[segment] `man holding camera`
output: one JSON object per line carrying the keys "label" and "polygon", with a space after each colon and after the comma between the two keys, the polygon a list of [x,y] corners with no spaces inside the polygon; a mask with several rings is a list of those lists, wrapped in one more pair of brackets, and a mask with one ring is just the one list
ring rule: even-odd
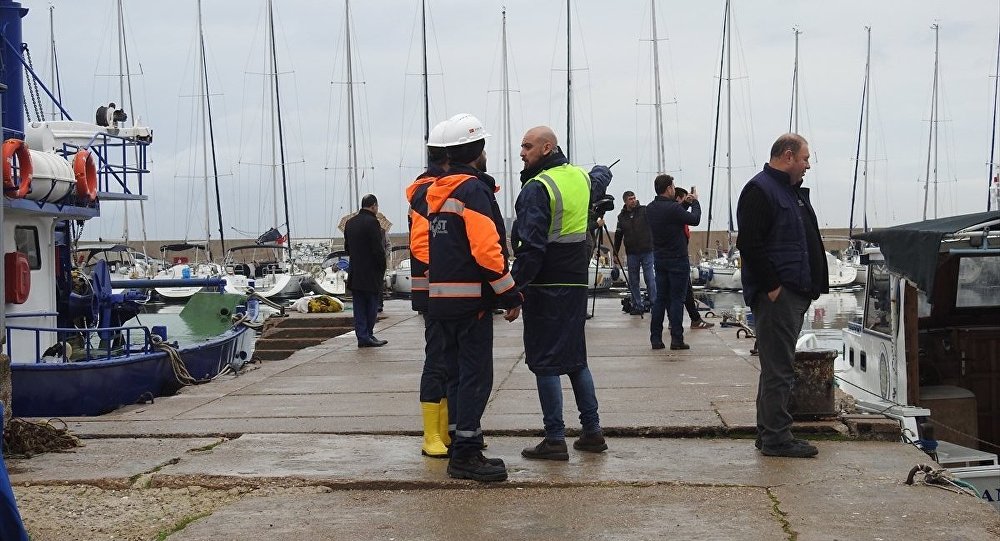
{"label": "man holding camera", "polygon": [[525,166],[521,174],[522,187],[515,204],[516,220],[512,228],[512,244],[516,258],[511,271],[523,294],[524,346],[527,366],[535,375],[543,418],[545,437],[539,444],[522,450],[522,456],[532,459],[568,461],[563,414],[561,375],[568,375],[573,388],[583,430],[582,436],[572,444],[575,450],[599,453],[607,449],[600,424],[594,383],[587,361],[585,332],[589,253],[587,237],[591,198],[591,178],[606,186],[612,176],[608,167],[595,165],[589,176],[584,170],[571,164],[557,145],[556,137],[550,127],[541,126],[529,129],[522,139],[520,155]]}
{"label": "man holding camera", "polygon": [[657,196],[648,206],[646,214],[652,234],[657,293],[652,305],[650,337],[652,349],[663,349],[665,345],[662,338],[664,315],[665,310],[669,321],[671,341],[670,350],[686,350],[691,348],[683,340],[683,307],[690,280],[690,265],[688,251],[688,241],[685,231],[685,226],[695,226],[700,223],[701,209],[694,186],[682,202],[675,201],[674,180],[671,175],[661,174],[654,179],[654,186]]}
{"label": "man holding camera", "polygon": [[631,315],[640,315],[649,308],[643,300],[639,283],[639,272],[641,268],[647,287],[650,299],[656,299],[656,286],[653,261],[651,232],[646,214],[646,206],[640,205],[633,191],[625,191],[623,195],[624,206],[618,216],[616,229],[613,242],[613,250],[617,255],[624,240],[627,259],[628,274],[631,297]]}

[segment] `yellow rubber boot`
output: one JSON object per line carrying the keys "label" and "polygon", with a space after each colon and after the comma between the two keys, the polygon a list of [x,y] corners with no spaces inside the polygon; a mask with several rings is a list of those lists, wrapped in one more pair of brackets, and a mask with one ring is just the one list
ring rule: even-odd
{"label": "yellow rubber boot", "polygon": [[[423,420],[424,434],[422,450],[423,455],[436,458],[447,458],[447,448],[442,441],[439,430],[440,407],[440,403],[425,402],[421,402]],[[445,417],[447,420],[447,413]]]}
{"label": "yellow rubber boot", "polygon": [[446,446],[451,446],[451,439],[449,433],[449,422],[448,403],[447,398],[443,398],[439,404],[439,434],[443,444]]}

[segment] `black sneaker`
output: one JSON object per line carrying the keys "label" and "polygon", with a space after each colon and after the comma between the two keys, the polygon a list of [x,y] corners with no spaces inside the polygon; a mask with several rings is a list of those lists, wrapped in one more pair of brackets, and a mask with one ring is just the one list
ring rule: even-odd
{"label": "black sneaker", "polygon": [[673,350],[686,350],[691,349],[689,345],[683,342],[672,342],[670,345],[670,349]]}
{"label": "black sneaker", "polygon": [[469,479],[482,482],[495,482],[507,480],[507,471],[502,462],[499,464],[493,464],[488,461],[480,454],[462,458],[451,457],[448,464],[447,472],[450,477],[460,479]]}
{"label": "black sneaker", "polygon": [[596,432],[583,432],[580,437],[573,444],[574,449],[581,451],[596,453],[600,453],[608,449],[604,436],[601,430]]}
{"label": "black sneaker", "polygon": [[522,456],[529,459],[537,459],[563,461],[568,461],[568,452],[565,440],[555,440],[543,439],[539,444],[533,447],[524,448],[521,453]]}
{"label": "black sneaker", "polygon": [[654,342],[650,344],[653,350],[665,349],[665,346],[663,342]]}
{"label": "black sneaker", "polygon": [[814,446],[801,440],[793,440],[782,444],[772,447],[766,446],[762,446],[761,453],[766,456],[800,458],[806,458],[815,457],[818,453],[818,449]]}

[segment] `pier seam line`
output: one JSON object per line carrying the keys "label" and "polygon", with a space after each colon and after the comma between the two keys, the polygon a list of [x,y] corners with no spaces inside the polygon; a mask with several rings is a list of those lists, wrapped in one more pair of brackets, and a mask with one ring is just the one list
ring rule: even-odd
{"label": "pier seam line", "polygon": [[771,515],[777,520],[786,536],[788,541],[797,541],[799,533],[792,529],[790,523],[787,518],[787,513],[781,509],[781,503],[776,494],[772,491],[772,487],[765,487],[766,493],[771,502]]}

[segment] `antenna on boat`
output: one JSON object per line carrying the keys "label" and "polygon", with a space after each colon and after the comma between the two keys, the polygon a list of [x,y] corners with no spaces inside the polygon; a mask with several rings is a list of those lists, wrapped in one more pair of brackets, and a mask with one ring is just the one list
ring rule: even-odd
{"label": "antenna on boat", "polygon": [[938,91],[939,69],[939,24],[935,23],[930,26],[935,34],[935,45],[930,126],[928,140],[928,151],[924,190],[923,220],[927,220],[928,200],[930,193],[930,187],[932,168],[932,156],[933,158],[933,170],[934,198],[933,217],[937,218],[938,161]]}
{"label": "antenna on boat", "polygon": [[[56,48],[54,25],[54,12],[55,6],[50,3],[49,10],[50,44],[50,83],[58,101],[62,102],[61,85]],[[62,120],[65,118],[62,111],[58,106],[55,101],[52,102],[51,115],[52,120],[58,119]]]}

